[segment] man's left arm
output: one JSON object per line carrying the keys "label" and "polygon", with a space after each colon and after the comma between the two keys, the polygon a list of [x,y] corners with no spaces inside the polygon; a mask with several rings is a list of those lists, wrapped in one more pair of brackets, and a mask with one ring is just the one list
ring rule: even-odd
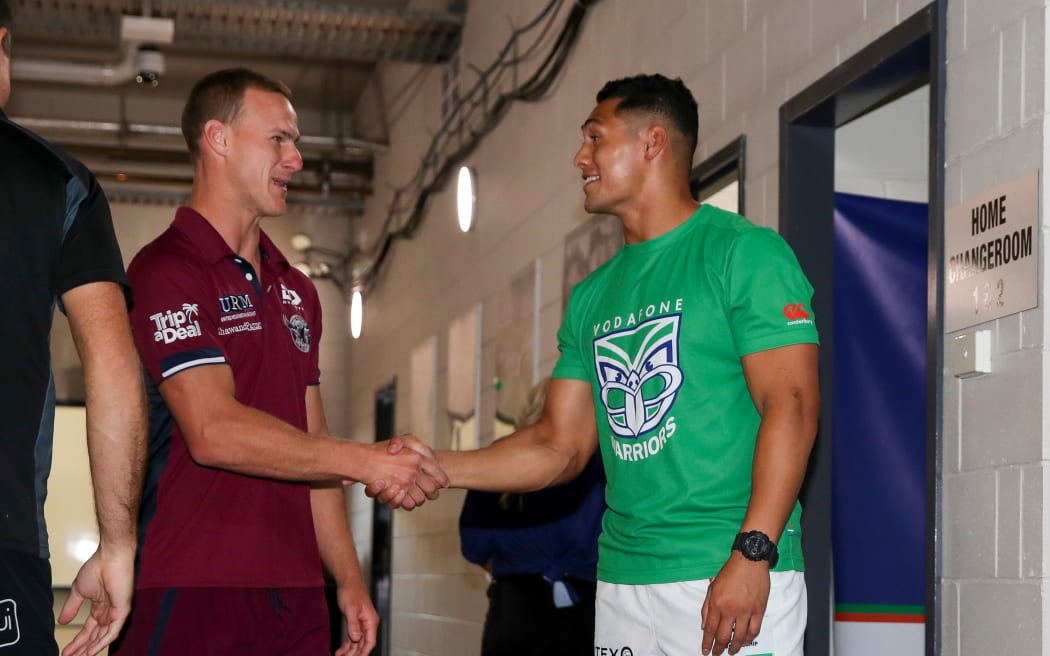
{"label": "man's left arm", "polygon": [[[348,523],[342,485],[337,482],[333,484],[315,484],[311,490],[311,507],[316,536],[322,561],[337,583],[337,594],[339,606],[347,622],[347,639],[334,656],[367,656],[375,646],[379,618],[363,582],[356,550]],[[317,435],[329,436],[319,385],[312,385],[307,388],[306,398],[309,433]]]}
{"label": "man's left arm", "polygon": [[130,612],[137,538],[136,529],[145,462],[147,435],[146,400],[141,368],[128,321],[124,292],[119,284],[104,281],[80,285],[61,295],[73,338],[84,367],[86,393],[88,450],[100,537],[99,547],[76,575],[69,597],[58,618],[59,624],[66,624],[74,618],[85,600],[90,601],[91,611],[83,627],[63,652],[66,656],[96,654],[116,638]]}
{"label": "man's left arm", "polygon": [[[752,353],[741,358],[745,378],[752,398],[761,418],[755,446],[752,475],[752,492],[741,531],[761,531],[777,543],[797,499],[815,437],[819,414],[818,349],[816,344],[799,344]],[[751,643],[759,633],[770,589],[769,562],[749,560],[735,549],[710,586],[702,611],[703,625],[703,654],[713,653],[718,656],[728,647],[730,654],[736,654],[742,646]]]}

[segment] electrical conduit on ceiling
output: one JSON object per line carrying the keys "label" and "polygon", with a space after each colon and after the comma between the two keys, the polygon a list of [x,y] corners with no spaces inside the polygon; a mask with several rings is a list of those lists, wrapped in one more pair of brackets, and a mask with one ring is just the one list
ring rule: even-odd
{"label": "electrical conduit on ceiling", "polygon": [[139,82],[148,81],[156,85],[156,79],[164,73],[164,55],[148,44],[172,43],[174,35],[174,20],[135,16],[121,16],[121,26],[122,58],[115,62],[93,64],[60,60],[38,60],[14,58],[11,64],[12,79],[20,80],[71,83],[75,84],[117,86],[129,82],[137,77]]}

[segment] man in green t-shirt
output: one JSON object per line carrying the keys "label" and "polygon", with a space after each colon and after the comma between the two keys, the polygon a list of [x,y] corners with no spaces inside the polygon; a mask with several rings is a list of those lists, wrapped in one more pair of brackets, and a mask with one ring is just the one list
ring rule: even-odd
{"label": "man in green t-shirt", "polygon": [[[697,104],[681,81],[647,74],[610,82],[597,94],[597,105],[582,125],[583,143],[573,161],[582,174],[586,211],[616,215],[623,223],[625,246],[611,260],[574,288],[558,336],[561,353],[541,420],[482,450],[438,454],[453,486],[494,491],[526,491],[573,479],[599,445],[608,481],[599,555],[595,655],[652,656],[701,653],[800,656],[807,612],[797,497],[815,436],[818,413],[817,335],[809,304],[813,292],[788,245],[774,231],[756,226],[740,216],[695,202],[688,181],[698,133]],[[367,491],[383,500],[394,491],[373,486]]]}

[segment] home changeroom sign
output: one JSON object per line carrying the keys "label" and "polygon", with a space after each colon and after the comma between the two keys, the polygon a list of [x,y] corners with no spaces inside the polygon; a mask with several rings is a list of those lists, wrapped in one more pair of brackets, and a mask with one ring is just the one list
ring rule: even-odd
{"label": "home changeroom sign", "polygon": [[1038,306],[1039,216],[1039,171],[1035,170],[1017,179],[1007,182],[946,210],[945,221],[945,332],[952,332]]}

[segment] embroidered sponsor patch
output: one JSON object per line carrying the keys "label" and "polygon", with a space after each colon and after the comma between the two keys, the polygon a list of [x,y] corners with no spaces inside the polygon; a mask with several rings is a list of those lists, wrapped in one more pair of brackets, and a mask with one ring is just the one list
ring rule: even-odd
{"label": "embroidered sponsor patch", "polygon": [[155,313],[149,317],[154,323],[155,330],[154,337],[155,341],[170,344],[174,342],[201,336],[201,328],[195,317],[199,314],[199,306],[195,303],[183,303],[181,309]]}
{"label": "embroidered sponsor patch", "polygon": [[263,328],[262,323],[257,321],[248,321],[237,325],[226,327],[219,327],[217,332],[221,336],[225,336],[245,332],[261,331]]}
{"label": "embroidered sponsor patch", "polygon": [[295,307],[301,307],[301,296],[293,289],[287,287],[281,282],[281,290],[282,302],[287,305],[291,305]]}
{"label": "embroidered sponsor patch", "polygon": [[811,315],[807,312],[805,304],[791,303],[784,306],[783,311],[784,316],[788,319],[787,325],[812,324]]}

